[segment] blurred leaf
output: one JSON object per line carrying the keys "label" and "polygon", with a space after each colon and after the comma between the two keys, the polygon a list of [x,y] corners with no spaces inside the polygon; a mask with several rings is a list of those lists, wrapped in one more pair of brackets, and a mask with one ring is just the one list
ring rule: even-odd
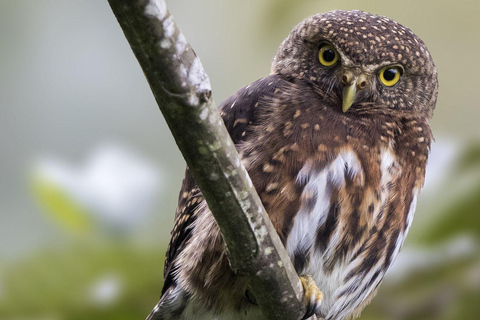
{"label": "blurred leaf", "polygon": [[450,316],[450,319],[475,319],[475,317],[478,317],[480,296],[480,290],[477,289],[473,291],[467,292],[463,294],[457,305],[455,305]]}
{"label": "blurred leaf", "polygon": [[400,282],[390,283],[386,282],[380,289],[378,296],[374,299],[371,305],[367,307],[362,315],[361,320],[372,320],[376,319],[389,320],[442,320],[475,319],[474,315],[478,313],[478,300],[474,299],[480,291],[480,281],[471,282],[471,273],[479,273],[478,267],[480,260],[480,254],[475,256],[452,261],[442,265],[433,265],[429,268],[421,271],[411,273],[409,277]]}
{"label": "blurred leaf", "polygon": [[[432,220],[432,227],[424,232],[422,240],[429,244],[433,244],[460,234],[470,233],[479,236],[480,234],[480,181],[473,181],[467,192],[461,197],[453,200],[455,201],[441,212],[432,216],[439,218]],[[468,176],[469,175],[474,176],[476,170],[480,170],[480,144],[471,144],[464,154],[460,159],[458,166],[459,169],[452,173],[450,179],[459,179],[460,175]],[[444,188],[448,188],[451,186],[445,185]]]}
{"label": "blurred leaf", "polygon": [[479,212],[480,208],[480,184],[478,184],[470,194],[466,195],[464,199],[460,199],[454,202],[451,206],[447,208],[445,213],[440,213],[438,220],[434,222],[434,226],[425,232],[424,237],[422,237],[422,241],[429,244],[433,244],[460,234],[471,233],[476,235],[480,235],[480,216]]}
{"label": "blurred leaf", "polygon": [[70,197],[58,186],[38,175],[33,178],[32,187],[35,198],[47,214],[62,226],[67,228],[72,231],[79,233],[89,230],[92,226],[89,220],[89,216],[88,212]]}

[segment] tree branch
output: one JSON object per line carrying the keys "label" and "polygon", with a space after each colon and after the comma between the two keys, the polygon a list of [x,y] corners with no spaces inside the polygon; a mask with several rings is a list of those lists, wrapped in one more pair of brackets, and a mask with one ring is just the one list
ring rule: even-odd
{"label": "tree branch", "polygon": [[211,97],[211,90],[209,79],[196,55],[175,23],[163,0],[109,0],[110,5],[147,79],[158,104],[177,143],[219,226],[226,244],[230,265],[234,272],[246,278],[249,287],[267,319],[299,319],[305,312],[305,304],[303,300],[302,285],[247,173]]}

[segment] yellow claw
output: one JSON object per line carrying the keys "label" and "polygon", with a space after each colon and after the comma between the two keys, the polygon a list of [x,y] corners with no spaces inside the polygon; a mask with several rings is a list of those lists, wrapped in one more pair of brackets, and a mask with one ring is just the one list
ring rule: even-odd
{"label": "yellow claw", "polygon": [[303,319],[308,319],[314,314],[318,312],[322,301],[324,297],[323,293],[319,290],[313,278],[307,275],[308,276],[300,277],[300,278],[304,291],[304,297],[307,302],[307,311]]}

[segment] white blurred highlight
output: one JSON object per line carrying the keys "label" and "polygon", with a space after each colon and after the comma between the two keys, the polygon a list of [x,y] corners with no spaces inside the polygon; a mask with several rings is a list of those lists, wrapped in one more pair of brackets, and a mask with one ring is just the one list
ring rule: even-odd
{"label": "white blurred highlight", "polygon": [[424,249],[405,248],[398,257],[387,274],[386,281],[396,283],[404,280],[416,272],[425,271],[451,263],[451,261],[460,261],[465,258],[473,256],[476,252],[476,242],[475,237],[467,235],[462,235],[433,248],[429,247]]}
{"label": "white blurred highlight", "polygon": [[90,290],[89,299],[93,304],[103,306],[107,306],[112,304],[116,302],[120,296],[122,291],[123,286],[123,282],[117,275],[111,274],[105,275],[94,283]]}
{"label": "white blurred highlight", "polygon": [[35,174],[62,189],[69,197],[88,211],[96,221],[111,227],[129,230],[141,223],[152,211],[156,200],[160,192],[160,176],[158,168],[140,155],[122,146],[111,144],[106,144],[97,148],[90,154],[82,165],[76,166],[62,159],[50,157],[39,160],[35,167]]}
{"label": "white blurred highlight", "polygon": [[446,178],[451,172],[455,162],[458,160],[458,157],[463,146],[451,139],[447,139],[439,136],[432,144],[427,167],[425,180],[424,191],[428,193],[433,192],[439,187],[442,186],[442,180]]}

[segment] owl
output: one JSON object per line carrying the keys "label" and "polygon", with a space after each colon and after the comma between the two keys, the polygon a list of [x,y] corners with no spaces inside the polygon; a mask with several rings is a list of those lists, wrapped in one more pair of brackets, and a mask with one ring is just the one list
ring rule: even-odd
{"label": "owl", "polygon": [[[411,225],[418,197],[424,182],[425,168],[432,138],[429,122],[436,104],[438,88],[436,67],[424,42],[409,29],[388,18],[360,11],[334,11],[310,17],[298,24],[283,42],[273,60],[270,75],[241,89],[222,103],[219,108],[225,124],[240,154],[266,210],[300,277],[311,277],[324,295],[323,303],[311,307],[304,318],[336,320],[356,318],[370,301],[399,252]],[[231,271],[220,231],[188,167],[179,198],[172,237],[166,257],[162,297],[147,319],[264,319],[244,279]]]}

